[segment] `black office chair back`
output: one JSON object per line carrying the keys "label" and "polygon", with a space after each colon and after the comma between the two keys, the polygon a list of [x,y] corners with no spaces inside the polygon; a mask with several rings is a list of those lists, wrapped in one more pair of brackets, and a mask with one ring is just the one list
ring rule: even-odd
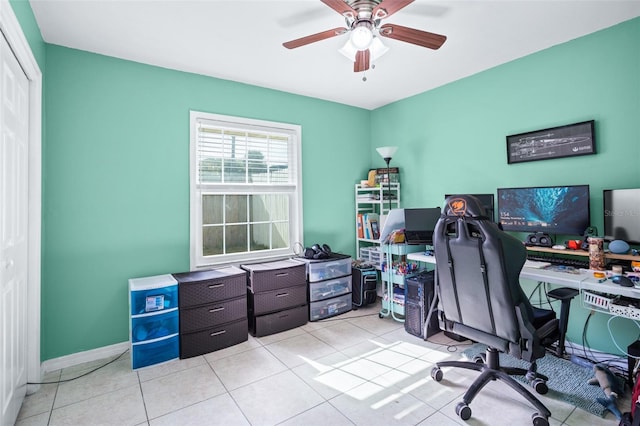
{"label": "black office chair back", "polygon": [[533,323],[533,309],[520,286],[519,275],[526,259],[526,249],[520,241],[499,229],[495,223],[487,217],[481,203],[476,197],[466,195],[447,197],[443,213],[434,230],[434,250],[436,259],[438,287],[440,302],[440,328],[488,345],[498,350],[529,361],[542,357],[545,350],[540,344]]}

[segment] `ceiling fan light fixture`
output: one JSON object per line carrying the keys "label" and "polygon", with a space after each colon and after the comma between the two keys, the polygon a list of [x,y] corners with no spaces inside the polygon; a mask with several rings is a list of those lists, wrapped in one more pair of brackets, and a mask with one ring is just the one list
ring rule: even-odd
{"label": "ceiling fan light fixture", "polygon": [[374,37],[372,32],[370,28],[366,25],[357,25],[351,32],[350,36],[350,40],[354,47],[358,50],[364,50],[368,49],[371,44]]}
{"label": "ceiling fan light fixture", "polygon": [[369,48],[371,56],[371,60],[374,61],[376,60],[388,52],[389,48],[383,44],[379,37],[374,37]]}
{"label": "ceiling fan light fixture", "polygon": [[350,39],[348,39],[344,46],[338,50],[339,52],[352,62],[355,62],[356,54],[358,50],[353,44],[352,44]]}

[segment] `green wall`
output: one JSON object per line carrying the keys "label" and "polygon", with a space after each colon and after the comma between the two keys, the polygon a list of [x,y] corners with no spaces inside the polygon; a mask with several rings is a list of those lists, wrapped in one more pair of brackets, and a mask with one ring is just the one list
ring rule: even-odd
{"label": "green wall", "polygon": [[44,75],[46,45],[42,38],[39,28],[37,24],[28,0],[8,0],[18,20],[28,42],[34,56],[41,70]]}
{"label": "green wall", "polygon": [[[602,188],[640,187],[640,136],[635,122],[640,115],[640,18],[529,56],[371,112],[347,106],[226,81],[154,67],[45,44],[27,0],[10,0],[44,76],[43,180],[42,360],[49,359],[128,340],[127,278],[187,270],[189,237],[188,120],[189,109],[299,124],[303,130],[303,157],[304,243],[327,242],[337,251],[354,254],[353,226],[353,184],[366,177],[367,169],[385,165],[374,149],[392,140],[401,147],[391,162],[401,168],[404,207],[440,206],[445,192],[495,192],[496,187],[589,183],[592,191],[592,224],[602,228]],[[506,165],[505,135],[595,118],[598,155]],[[615,352],[604,315],[595,315],[589,324],[588,342],[598,349]],[[621,346],[636,338],[639,330],[630,321],[618,319],[612,325]],[[569,339],[579,342],[587,311],[573,303]]]}
{"label": "green wall", "polygon": [[[640,17],[613,27],[537,53],[373,111],[371,119],[372,133],[372,146],[379,146],[390,140],[398,141],[399,149],[391,163],[401,168],[403,207],[429,207],[442,205],[445,193],[495,193],[498,187],[590,184],[592,225],[603,231],[602,190],[606,188],[640,187],[640,134],[638,123],[640,112]],[[583,121],[596,120],[597,155],[507,165],[505,136],[513,134]],[[614,351],[614,346],[606,329],[607,315],[596,315],[589,323],[588,341],[598,349]],[[588,311],[580,308],[580,302],[576,300],[571,311],[569,338],[580,343],[583,326]],[[640,331],[631,321],[616,319],[615,328],[621,332],[615,336],[624,347],[639,336]]]}
{"label": "green wall", "polygon": [[[369,166],[368,156],[359,155],[370,147],[369,111],[301,96],[141,64],[52,45],[47,45],[46,95],[47,127],[44,155],[44,258],[42,292],[42,360],[128,340],[127,284],[129,278],[189,270],[189,109],[237,116],[299,124],[302,128],[304,227],[305,243],[327,242],[337,251],[352,251],[354,243],[352,209],[353,190],[351,186]],[[347,206],[345,211],[332,205]]]}

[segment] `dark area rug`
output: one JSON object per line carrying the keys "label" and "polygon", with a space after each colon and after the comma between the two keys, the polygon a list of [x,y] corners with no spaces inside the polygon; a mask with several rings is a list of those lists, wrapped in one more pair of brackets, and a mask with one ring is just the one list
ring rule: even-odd
{"label": "dark area rug", "polygon": [[[541,359],[537,360],[538,372],[549,377],[547,384],[550,391],[545,396],[569,403],[587,412],[603,417],[608,410],[595,400],[605,396],[603,390],[597,385],[588,385],[588,380],[594,376],[593,369],[580,366],[566,360],[548,354]],[[529,368],[529,363],[504,354],[500,353],[500,364],[503,366]],[[476,343],[462,352],[463,356],[470,360],[476,355],[486,352],[486,345]],[[512,376],[517,380],[527,384],[526,379],[522,376]],[[619,411],[629,411],[622,407],[618,403]],[[620,378],[620,388],[624,389],[623,382]],[[535,391],[531,388],[532,394],[536,395]]]}

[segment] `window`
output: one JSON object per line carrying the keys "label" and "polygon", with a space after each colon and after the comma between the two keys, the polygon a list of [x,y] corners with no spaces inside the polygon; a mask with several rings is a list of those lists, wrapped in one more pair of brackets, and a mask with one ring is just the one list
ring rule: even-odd
{"label": "window", "polygon": [[295,243],[301,240],[302,226],[300,154],[300,126],[232,117],[192,111],[190,120],[191,136],[190,174],[191,188],[191,270],[222,263],[242,262],[287,256],[291,255]]}

